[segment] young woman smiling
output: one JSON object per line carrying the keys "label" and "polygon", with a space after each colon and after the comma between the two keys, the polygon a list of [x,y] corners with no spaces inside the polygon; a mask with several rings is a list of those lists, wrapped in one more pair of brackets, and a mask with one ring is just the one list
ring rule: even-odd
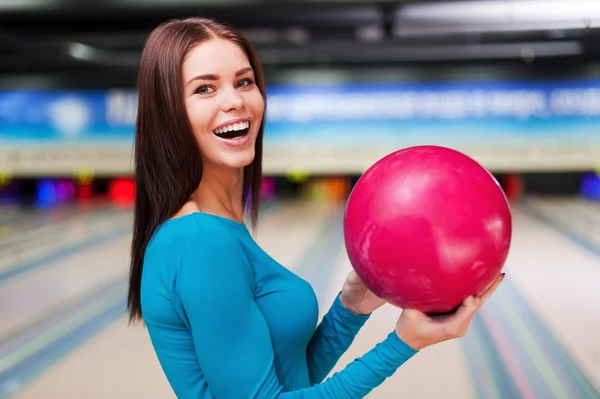
{"label": "young woman smiling", "polygon": [[402,311],[395,327],[385,340],[329,378],[325,379],[371,314],[385,302],[369,291],[355,273],[350,273],[340,293],[319,325],[317,300],[310,284],[280,265],[256,244],[243,221],[248,212],[255,227],[258,213],[266,93],[261,65],[250,43],[234,29],[210,19],[169,20],[151,33],[144,49],[139,72],[139,105],[135,142],[135,169],[137,185],[130,277],[129,308],[131,321],[143,320],[168,381],[178,398],[359,398],[369,393],[424,347],[464,335],[475,312],[497,287],[501,277],[481,297],[470,297],[453,316],[437,321],[409,308]]}

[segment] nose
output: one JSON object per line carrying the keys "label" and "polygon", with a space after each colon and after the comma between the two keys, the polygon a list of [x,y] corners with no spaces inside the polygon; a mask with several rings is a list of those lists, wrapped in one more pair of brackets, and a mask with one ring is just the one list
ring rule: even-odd
{"label": "nose", "polygon": [[245,105],[243,98],[233,89],[231,89],[226,91],[223,95],[221,103],[221,108],[223,112],[228,112],[234,110],[238,110],[242,109]]}

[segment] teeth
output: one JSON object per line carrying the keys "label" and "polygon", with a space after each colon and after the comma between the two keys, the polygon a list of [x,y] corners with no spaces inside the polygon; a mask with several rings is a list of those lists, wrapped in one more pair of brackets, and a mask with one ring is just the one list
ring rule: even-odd
{"label": "teeth", "polygon": [[216,134],[221,134],[226,133],[230,131],[237,131],[249,128],[249,122],[239,122],[241,123],[236,123],[217,129],[216,128],[213,132]]}

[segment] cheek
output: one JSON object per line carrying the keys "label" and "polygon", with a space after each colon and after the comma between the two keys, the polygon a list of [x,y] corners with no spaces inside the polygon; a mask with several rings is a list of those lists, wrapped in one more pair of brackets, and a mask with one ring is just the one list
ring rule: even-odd
{"label": "cheek", "polygon": [[249,93],[245,101],[254,114],[259,120],[261,115],[264,111],[265,106],[263,98],[259,90],[257,89]]}
{"label": "cheek", "polygon": [[209,100],[208,102],[205,98],[202,102],[198,101],[189,101],[186,105],[188,117],[195,135],[199,137],[207,133],[212,133],[210,130],[214,113],[209,111],[214,107]]}

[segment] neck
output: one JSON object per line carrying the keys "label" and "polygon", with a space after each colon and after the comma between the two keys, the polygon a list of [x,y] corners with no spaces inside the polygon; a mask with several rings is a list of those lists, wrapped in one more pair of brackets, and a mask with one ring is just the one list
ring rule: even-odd
{"label": "neck", "polygon": [[193,201],[201,212],[213,214],[233,219],[241,223],[244,223],[243,212],[243,203],[242,199],[243,191],[243,168],[237,169],[230,169],[211,167],[204,167],[201,182],[193,197]]}

